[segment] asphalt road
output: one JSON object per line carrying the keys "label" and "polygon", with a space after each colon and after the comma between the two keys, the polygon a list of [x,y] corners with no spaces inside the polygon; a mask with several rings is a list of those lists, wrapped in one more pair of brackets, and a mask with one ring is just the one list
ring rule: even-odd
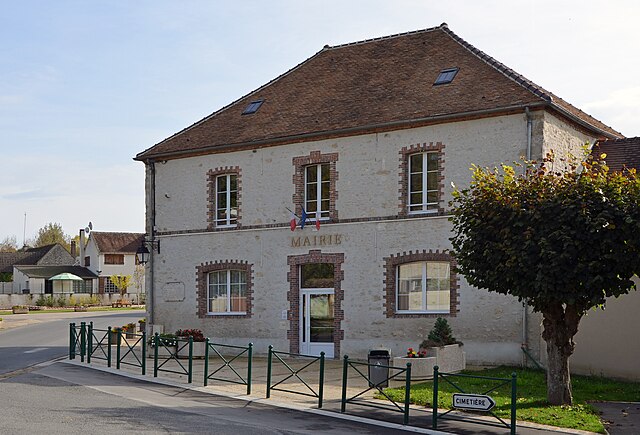
{"label": "asphalt road", "polygon": [[94,327],[103,328],[110,326],[121,326],[130,322],[135,322],[145,315],[145,311],[139,310],[134,311],[75,313],[62,313],[28,314],[41,323],[39,323],[0,331],[0,375],[8,373],[28,367],[41,362],[68,355],[69,323],[74,322],[78,324],[83,321],[94,321]]}

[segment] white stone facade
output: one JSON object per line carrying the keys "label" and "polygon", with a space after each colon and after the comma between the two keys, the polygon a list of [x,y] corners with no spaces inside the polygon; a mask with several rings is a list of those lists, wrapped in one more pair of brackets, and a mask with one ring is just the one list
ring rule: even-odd
{"label": "white stone facade", "polygon": [[[368,349],[389,348],[394,356],[404,355],[408,347],[417,347],[433,326],[436,315],[407,317],[388,315],[385,288],[385,259],[415,253],[442,253],[449,249],[450,225],[446,214],[453,184],[461,189],[470,183],[472,164],[491,167],[517,161],[526,154],[527,122],[524,113],[511,115],[440,124],[417,128],[175,159],[155,163],[155,230],[162,247],[161,253],[154,253],[152,282],[148,281],[147,292],[153,298],[151,302],[153,323],[170,332],[180,328],[200,328],[213,340],[236,344],[254,343],[257,352],[266,352],[268,344],[285,351],[299,349],[299,313],[294,313],[298,288],[292,280],[290,257],[317,254],[340,254],[339,300],[340,335],[334,356],[365,357]],[[472,288],[458,275],[454,311],[445,315],[457,339],[462,340],[469,364],[521,363],[522,359],[523,307],[516,299]],[[293,158],[319,151],[321,155],[337,153],[335,206],[339,222],[324,224],[315,232],[312,224],[292,232],[288,226],[295,191]],[[446,212],[404,218],[401,214],[401,148],[424,143],[443,144],[441,205]],[[202,316],[198,303],[197,266],[223,261],[246,262],[251,270],[251,313],[247,316]],[[241,216],[239,229],[210,230],[208,217],[209,191],[207,171],[225,167],[239,167],[241,171]],[[542,152],[557,146],[564,153],[594,139],[569,127],[557,117],[539,111],[533,113],[532,158],[540,158]],[[539,317],[530,313],[527,332],[531,353],[537,358],[543,356]],[[151,182],[147,179],[147,194],[151,194]]]}

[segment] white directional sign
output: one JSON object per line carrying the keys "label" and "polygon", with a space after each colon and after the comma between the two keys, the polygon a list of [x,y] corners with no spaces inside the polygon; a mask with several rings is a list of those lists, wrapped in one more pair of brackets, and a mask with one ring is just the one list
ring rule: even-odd
{"label": "white directional sign", "polygon": [[467,394],[453,394],[453,407],[455,408],[474,411],[488,411],[494,407],[496,403],[490,396],[483,395]]}

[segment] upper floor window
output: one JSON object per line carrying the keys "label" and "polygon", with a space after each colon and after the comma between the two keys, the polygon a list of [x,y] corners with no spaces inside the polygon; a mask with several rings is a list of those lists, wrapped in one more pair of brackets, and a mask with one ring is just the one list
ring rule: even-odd
{"label": "upper floor window", "polygon": [[399,264],[397,272],[396,313],[449,313],[450,309],[451,284],[450,277],[450,263],[444,262],[423,261],[404,264]]}
{"label": "upper floor window", "polygon": [[113,265],[123,265],[125,261],[124,258],[124,254],[105,254],[104,257],[104,264]]}
{"label": "upper floor window", "polygon": [[210,272],[208,276],[208,314],[245,314],[247,310],[247,276],[246,271],[229,269]]}
{"label": "upper floor window", "polygon": [[305,167],[305,198],[304,202],[306,211],[310,219],[315,219],[319,215],[320,219],[329,219],[330,215],[330,193],[331,189],[330,170],[329,162],[324,164],[310,165]]}
{"label": "upper floor window", "polygon": [[238,176],[235,174],[224,174],[216,177],[216,186],[215,223],[217,227],[232,226],[236,226],[238,217]]}
{"label": "upper floor window", "polygon": [[426,152],[410,155],[409,160],[408,201],[409,213],[419,213],[433,211],[437,211],[439,203],[439,157],[438,152]]}

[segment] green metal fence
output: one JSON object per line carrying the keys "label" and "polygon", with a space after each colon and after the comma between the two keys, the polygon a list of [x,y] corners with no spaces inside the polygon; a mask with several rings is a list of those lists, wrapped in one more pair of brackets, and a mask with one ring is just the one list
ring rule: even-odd
{"label": "green metal fence", "polygon": [[[122,330],[118,329],[117,333],[116,362],[116,368],[119,370],[122,364],[141,368],[141,374],[146,375],[146,333],[144,332],[140,333],[140,334],[128,332],[123,337]],[[124,342],[124,348],[122,345]]]}
{"label": "green metal fence", "polygon": [[94,328],[92,320],[89,324],[87,334],[88,338],[87,343],[87,363],[91,363],[91,359],[105,360],[108,367],[111,367],[111,344],[112,346],[111,337],[111,327],[109,326],[106,330]]}
{"label": "green metal fence", "polygon": [[74,359],[78,353],[80,354],[81,362],[84,362],[86,352],[86,348],[87,328],[85,322],[81,322],[80,326],[78,326],[74,323],[70,323],[69,350],[69,359]]}
{"label": "green metal fence", "polygon": [[[439,380],[442,380],[459,392],[465,394],[471,393],[464,390],[452,380],[456,378],[468,378],[488,380],[495,382],[492,387],[482,391],[472,393],[481,396],[485,396],[494,391],[500,388],[510,385],[511,391],[510,418],[510,423],[505,422],[503,419],[490,410],[479,412],[485,412],[492,415],[503,425],[509,429],[512,435],[516,435],[516,406],[517,384],[517,376],[514,372],[511,378],[504,378],[488,377],[455,373],[449,373],[439,372],[439,367],[435,365],[433,373],[433,412],[432,425],[433,429],[437,429],[438,419],[447,419],[469,421],[469,418],[463,418],[450,415],[452,409],[442,413],[438,413],[438,404]],[[488,423],[477,419],[478,424],[488,424]]]}
{"label": "green metal fence", "polygon": [[[324,380],[324,371],[325,355],[322,351],[319,357],[306,355],[275,351],[271,344],[269,348],[267,368],[267,374],[266,397],[270,399],[271,391],[281,391],[306,396],[318,398],[318,408],[322,408],[323,402]],[[304,370],[310,367],[315,363],[319,363],[319,377],[317,390],[310,385],[311,381],[307,382],[301,375]],[[272,385],[272,371],[274,356],[276,361],[281,363],[287,369],[288,373],[284,378]],[[288,363],[283,360],[281,356],[287,356],[294,357],[298,359],[309,359],[308,363],[301,367],[296,369],[292,368]],[[297,379],[306,387],[305,391],[292,390],[281,387],[286,381],[293,378]]]}
{"label": "green metal fence", "polygon": [[[160,338],[156,332],[152,340],[152,345],[154,349],[154,377],[158,377],[158,372],[166,372],[187,375],[188,383],[192,383],[193,373],[193,339],[191,336],[187,339],[179,338],[171,339],[177,343],[177,347],[168,346],[164,339]],[[188,350],[188,363],[186,368],[177,356],[179,352]],[[158,351],[161,347],[169,354],[164,356],[159,356]],[[178,368],[171,368],[169,364],[175,363]]]}
{"label": "green metal fence", "polygon": [[[411,363],[407,363],[405,368],[360,362],[350,361],[348,356],[344,355],[342,393],[341,412],[345,413],[347,403],[351,403],[363,406],[401,412],[403,415],[403,424],[407,425],[409,421],[409,409],[411,386]],[[405,398],[402,406],[395,401],[384,392],[383,385],[387,385],[389,381],[398,377],[403,374],[405,375]],[[349,372],[349,368],[353,369],[355,372],[367,381],[368,388],[347,399],[347,384]],[[365,399],[362,396],[374,388],[394,406],[386,406],[375,403]],[[387,371],[387,376],[382,376],[377,375],[375,380],[370,374],[372,369]],[[366,367],[367,375],[360,369]],[[396,372],[390,375],[390,372]]]}
{"label": "green metal fence", "polygon": [[[210,342],[209,338],[206,338],[204,366],[204,386],[208,386],[208,380],[215,380],[239,384],[247,386],[247,395],[251,394],[252,359],[253,353],[253,344],[249,343],[247,347],[212,343]],[[244,371],[232,365],[238,358],[246,354],[247,360],[246,375],[243,377],[237,370]],[[209,352],[213,350],[214,359],[219,359],[223,363],[210,373],[209,370],[211,353]],[[234,379],[223,378],[215,375],[222,374],[226,367],[235,375]],[[225,355],[222,353],[226,350],[230,350],[233,355]]]}

